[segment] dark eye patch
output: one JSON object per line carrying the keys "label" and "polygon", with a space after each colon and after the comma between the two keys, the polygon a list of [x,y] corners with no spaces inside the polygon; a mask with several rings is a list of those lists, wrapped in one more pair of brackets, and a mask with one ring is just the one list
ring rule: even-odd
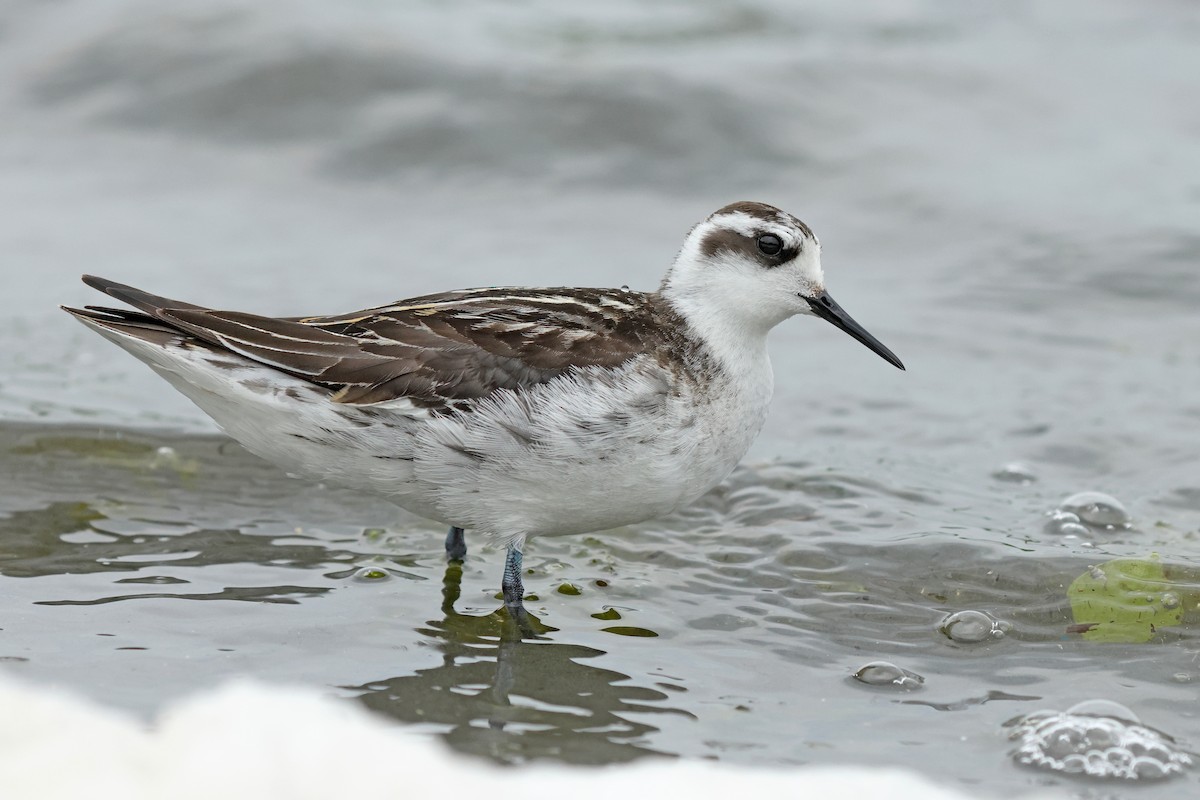
{"label": "dark eye patch", "polygon": [[798,252],[797,248],[785,246],[783,239],[776,234],[766,232],[750,235],[746,235],[730,229],[718,229],[708,233],[701,242],[700,249],[704,256],[712,257],[722,252],[740,254],[769,268],[779,266],[795,257]]}

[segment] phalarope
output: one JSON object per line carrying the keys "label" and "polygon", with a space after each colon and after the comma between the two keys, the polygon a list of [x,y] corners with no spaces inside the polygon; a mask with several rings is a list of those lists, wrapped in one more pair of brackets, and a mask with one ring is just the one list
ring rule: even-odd
{"label": "phalarope", "polygon": [[726,477],[745,454],[764,422],[774,383],[765,338],[775,324],[800,313],[826,319],[902,370],[901,361],[842,310],[825,291],[818,239],[802,221],[765,203],[738,202],[718,210],[691,230],[657,292],[588,288],[483,288],[428,295],[343,315],[286,318],[213,310],[87,275],[82,280],[137,310],[96,307],[64,309],[153,368],[250,451],[292,472],[383,494],[404,508],[451,526],[445,545],[451,559],[465,556],[464,528],[498,537],[508,548],[501,588],[507,610],[525,629],[521,554],[529,536],[587,532],[630,524],[669,513],[693,501]]}

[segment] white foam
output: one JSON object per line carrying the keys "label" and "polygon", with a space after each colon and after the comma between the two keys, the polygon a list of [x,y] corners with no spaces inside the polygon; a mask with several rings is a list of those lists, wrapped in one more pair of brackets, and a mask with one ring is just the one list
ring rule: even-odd
{"label": "white foam", "polygon": [[857,767],[823,767],[765,770],[706,762],[661,760],[598,769],[538,764],[508,769],[452,752],[435,740],[408,732],[346,701],[325,697],[311,689],[270,686],[242,680],[170,705],[151,725],[61,691],[19,683],[0,674],[0,772],[5,800],[118,797],[124,800],[250,799],[256,800],[346,797],[397,798],[543,796],[549,791],[576,800],[672,796],[685,792],[690,800],[752,795],[770,797],[818,797],[824,800],[962,800],[973,796],[942,787],[910,771]]}

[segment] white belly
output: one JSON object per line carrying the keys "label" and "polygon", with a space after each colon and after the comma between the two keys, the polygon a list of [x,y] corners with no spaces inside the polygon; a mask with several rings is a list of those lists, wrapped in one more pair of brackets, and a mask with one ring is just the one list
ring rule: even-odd
{"label": "white belly", "polygon": [[497,392],[470,411],[440,417],[400,403],[391,408],[347,406],[329,402],[326,391],[230,354],[129,347],[195,402],[246,448],[291,472],[386,495],[401,506],[426,517],[508,539],[599,530],[662,516],[692,501],[725,478],[749,448],[764,421],[773,383],[765,352],[736,377],[720,377],[702,387],[644,360],[618,370],[587,369],[520,392]]}
{"label": "white belly", "polygon": [[765,378],[747,391],[744,383],[727,381],[701,390],[659,368],[635,367],[616,374],[598,371],[558,379],[520,396],[506,393],[468,415],[429,421],[416,438],[414,473],[422,495],[435,497],[442,519],[504,537],[574,533],[606,529],[661,516],[691,502],[726,477],[748,449],[764,421],[771,390],[769,366]]}

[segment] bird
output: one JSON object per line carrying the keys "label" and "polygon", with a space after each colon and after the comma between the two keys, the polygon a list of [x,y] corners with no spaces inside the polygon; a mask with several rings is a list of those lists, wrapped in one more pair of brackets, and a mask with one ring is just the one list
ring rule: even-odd
{"label": "bird", "polygon": [[826,291],[819,240],[803,221],[769,204],[745,201],[725,205],[692,227],[657,290],[489,287],[424,295],[345,314],[281,318],[213,309],[160,296],[98,277],[83,275],[83,282],[130,307],[62,308],[146,364],[192,401],[244,448],[294,474],[382,495],[409,511],[450,526],[444,545],[449,560],[466,557],[465,529],[485,534],[507,550],[500,588],[508,616],[529,631],[522,576],[526,541],[538,536],[593,532],[664,516],[696,500],[727,477],[748,450],[766,420],[774,383],[766,336],[776,325],[793,316],[815,316],[834,325],[901,370],[902,361],[854,320]]}

